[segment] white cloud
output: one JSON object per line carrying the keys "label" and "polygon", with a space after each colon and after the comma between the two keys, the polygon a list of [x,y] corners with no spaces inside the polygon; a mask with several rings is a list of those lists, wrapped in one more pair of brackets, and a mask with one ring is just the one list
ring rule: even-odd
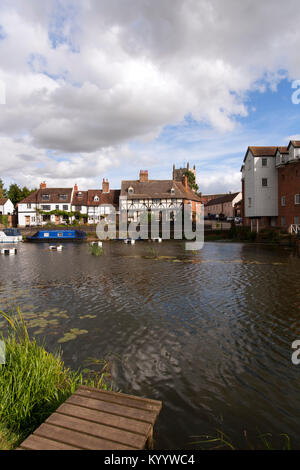
{"label": "white cloud", "polygon": [[[34,0],[4,0],[1,5],[1,24],[5,37],[0,42],[0,79],[6,83],[7,104],[1,107],[0,122],[1,148],[0,173],[5,177],[28,182],[47,177],[52,182],[70,182],[76,178],[86,185],[92,183],[97,172],[107,171],[117,165],[125,166],[128,143],[137,139],[153,141],[165,125],[180,123],[188,113],[195,119],[212,127],[218,133],[232,132],[236,126],[235,116],[246,116],[248,111],[246,97],[249,90],[262,89],[268,84],[274,92],[282,77],[296,78],[300,77],[300,65],[296,53],[300,38],[299,22],[300,8],[298,0],[262,2],[227,0],[166,0],[162,2],[145,0],[49,0],[38,2]],[[59,164],[46,150],[51,150],[64,157]],[[214,186],[216,176],[206,175],[205,180]],[[236,184],[236,176],[232,175],[225,184]],[[40,165],[36,165],[36,158],[40,159]],[[135,158],[138,166],[138,154]]]}

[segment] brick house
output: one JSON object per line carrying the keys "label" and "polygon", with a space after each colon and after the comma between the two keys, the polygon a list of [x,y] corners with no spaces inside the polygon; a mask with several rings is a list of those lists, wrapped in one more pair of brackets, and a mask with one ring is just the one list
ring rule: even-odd
{"label": "brick house", "polygon": [[289,228],[292,224],[299,225],[300,223],[300,141],[291,141],[287,147],[282,147],[278,149],[276,165],[278,170],[278,226]]}

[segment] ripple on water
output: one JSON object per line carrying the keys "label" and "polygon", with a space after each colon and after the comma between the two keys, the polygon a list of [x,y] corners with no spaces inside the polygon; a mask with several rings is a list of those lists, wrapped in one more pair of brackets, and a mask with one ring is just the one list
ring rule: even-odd
{"label": "ripple on water", "polygon": [[165,243],[156,247],[158,260],[149,258],[149,243],[138,243],[134,247],[116,243],[104,244],[104,255],[96,259],[90,256],[85,245],[67,245],[62,253],[51,253],[43,246],[22,244],[15,259],[1,258],[0,283],[0,308],[9,309],[21,304],[32,332],[45,338],[48,349],[55,350],[61,345],[66,364],[75,368],[84,367],[88,358],[109,360],[115,387],[124,391],[163,400],[163,410],[159,424],[158,447],[181,447],[183,442],[188,445],[192,436],[209,433],[222,425],[228,434],[238,441],[244,430],[279,433],[286,432],[299,444],[300,427],[297,417],[300,412],[297,369],[290,362],[291,342],[300,337],[300,289],[298,285],[300,263],[287,252],[277,249],[247,245],[207,243],[199,253],[184,252],[182,243]]}

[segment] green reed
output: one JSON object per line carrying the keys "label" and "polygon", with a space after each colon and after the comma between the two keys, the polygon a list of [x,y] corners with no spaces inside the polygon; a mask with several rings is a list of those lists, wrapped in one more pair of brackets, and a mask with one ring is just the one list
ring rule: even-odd
{"label": "green reed", "polygon": [[8,335],[4,338],[6,354],[6,363],[0,366],[0,449],[12,448],[25,438],[67,399],[76,389],[81,384],[107,389],[105,367],[99,372],[86,380],[80,372],[75,372],[65,366],[60,353],[52,354],[46,351],[44,347],[38,344],[35,339],[30,339],[25,322],[19,309],[16,316],[10,316],[0,311],[0,315],[8,321]]}

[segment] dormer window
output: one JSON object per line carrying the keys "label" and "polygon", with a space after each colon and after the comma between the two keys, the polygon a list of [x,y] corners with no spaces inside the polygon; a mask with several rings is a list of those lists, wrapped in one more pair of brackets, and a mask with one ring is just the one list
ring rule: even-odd
{"label": "dormer window", "polygon": [[50,200],[50,195],[48,194],[42,194],[42,200],[46,201]]}
{"label": "dormer window", "polygon": [[94,198],[95,203],[96,202],[99,202],[99,197],[96,195]]}
{"label": "dormer window", "polygon": [[171,195],[175,195],[175,189],[172,187],[170,191]]}
{"label": "dormer window", "polygon": [[77,194],[78,198],[81,198],[82,196],[82,192],[78,192]]}
{"label": "dormer window", "polygon": [[67,199],[67,195],[65,194],[60,194],[59,197],[61,200],[66,200]]}
{"label": "dormer window", "polygon": [[134,189],[131,187],[129,187],[128,192],[129,194],[133,194],[134,193]]}

